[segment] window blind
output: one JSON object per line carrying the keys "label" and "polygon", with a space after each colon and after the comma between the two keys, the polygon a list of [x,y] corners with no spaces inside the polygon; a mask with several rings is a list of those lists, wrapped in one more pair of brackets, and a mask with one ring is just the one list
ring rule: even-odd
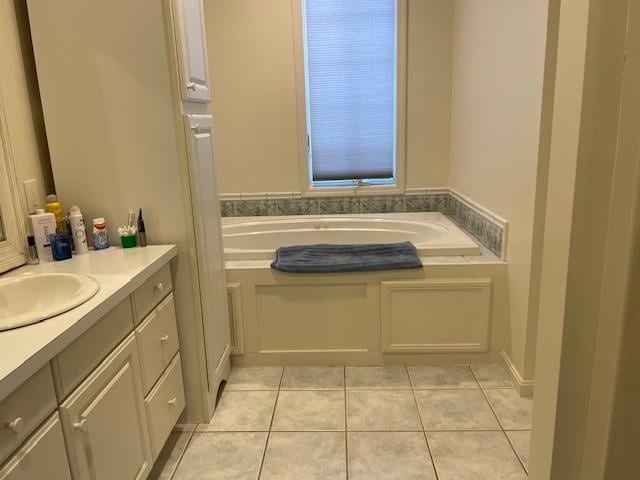
{"label": "window blind", "polygon": [[314,182],[333,180],[360,179],[393,179],[395,167],[396,107],[396,0],[304,0],[305,64],[306,73],[307,115],[312,178]]}

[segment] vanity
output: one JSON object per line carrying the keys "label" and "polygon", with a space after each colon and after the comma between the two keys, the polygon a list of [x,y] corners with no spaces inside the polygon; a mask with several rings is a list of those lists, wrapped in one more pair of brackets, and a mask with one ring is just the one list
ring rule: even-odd
{"label": "vanity", "polygon": [[177,247],[169,245],[129,249],[111,248],[74,257],[70,260],[23,267],[3,275],[2,279],[39,273],[63,273],[86,274],[96,279],[100,287],[94,296],[74,309],[38,323],[0,333],[0,480],[22,480],[110,479],[129,480],[146,478],[162,447],[185,407],[185,400],[174,303],[171,261],[177,254]]}

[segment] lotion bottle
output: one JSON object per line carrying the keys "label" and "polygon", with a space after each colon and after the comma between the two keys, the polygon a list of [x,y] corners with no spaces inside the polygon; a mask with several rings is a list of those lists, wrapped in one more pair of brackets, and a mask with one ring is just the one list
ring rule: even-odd
{"label": "lotion bottle", "polygon": [[37,209],[35,214],[29,215],[29,217],[31,224],[31,230],[35,239],[36,248],[38,253],[38,256],[41,261],[53,261],[53,257],[50,242],[49,235],[56,233],[56,216],[52,213],[47,213],[42,209]]}
{"label": "lotion bottle", "polygon": [[88,246],[83,216],[78,206],[74,205],[70,207],[69,217],[70,229],[75,249],[75,254],[82,254],[88,252]]}

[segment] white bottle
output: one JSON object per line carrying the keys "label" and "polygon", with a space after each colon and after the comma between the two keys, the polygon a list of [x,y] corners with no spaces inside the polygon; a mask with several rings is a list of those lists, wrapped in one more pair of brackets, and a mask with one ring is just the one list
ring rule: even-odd
{"label": "white bottle", "polygon": [[54,213],[45,213],[44,209],[37,209],[35,214],[29,215],[31,223],[31,229],[35,239],[36,247],[40,261],[53,261],[53,257],[51,249],[49,235],[56,233],[56,219]]}
{"label": "white bottle", "polygon": [[88,245],[83,217],[79,207],[74,205],[70,207],[69,219],[75,250],[75,254],[80,254],[88,252]]}

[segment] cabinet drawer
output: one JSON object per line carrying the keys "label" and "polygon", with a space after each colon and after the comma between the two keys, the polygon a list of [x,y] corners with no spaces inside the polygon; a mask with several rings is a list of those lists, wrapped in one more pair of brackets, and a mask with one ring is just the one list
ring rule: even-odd
{"label": "cabinet drawer", "polygon": [[0,470],[0,480],[33,480],[37,479],[58,480],[71,480],[62,430],[58,413],[55,413],[34,434],[9,460],[5,466]]}
{"label": "cabinet drawer", "polygon": [[20,444],[42,421],[55,410],[57,404],[50,365],[48,364],[25,382],[7,397],[0,402],[0,463],[6,459],[12,451],[16,449]]}
{"label": "cabinet drawer", "polygon": [[167,294],[172,291],[172,283],[169,263],[154,274],[141,286],[133,293],[136,325],[149,314]]}
{"label": "cabinet drawer", "polygon": [[146,405],[149,424],[152,449],[154,461],[158,455],[183,410],[185,406],[184,390],[180,357],[179,352],[157,384],[147,397],[145,401]]}
{"label": "cabinet drawer", "polygon": [[136,329],[136,334],[141,355],[144,390],[146,394],[152,387],[176,353],[179,345],[178,340],[173,296],[171,293]]}
{"label": "cabinet drawer", "polygon": [[103,317],[94,325],[53,359],[52,364],[55,385],[59,400],[61,401],[90,374],[93,369],[133,330],[133,320],[130,300],[127,298]]}

